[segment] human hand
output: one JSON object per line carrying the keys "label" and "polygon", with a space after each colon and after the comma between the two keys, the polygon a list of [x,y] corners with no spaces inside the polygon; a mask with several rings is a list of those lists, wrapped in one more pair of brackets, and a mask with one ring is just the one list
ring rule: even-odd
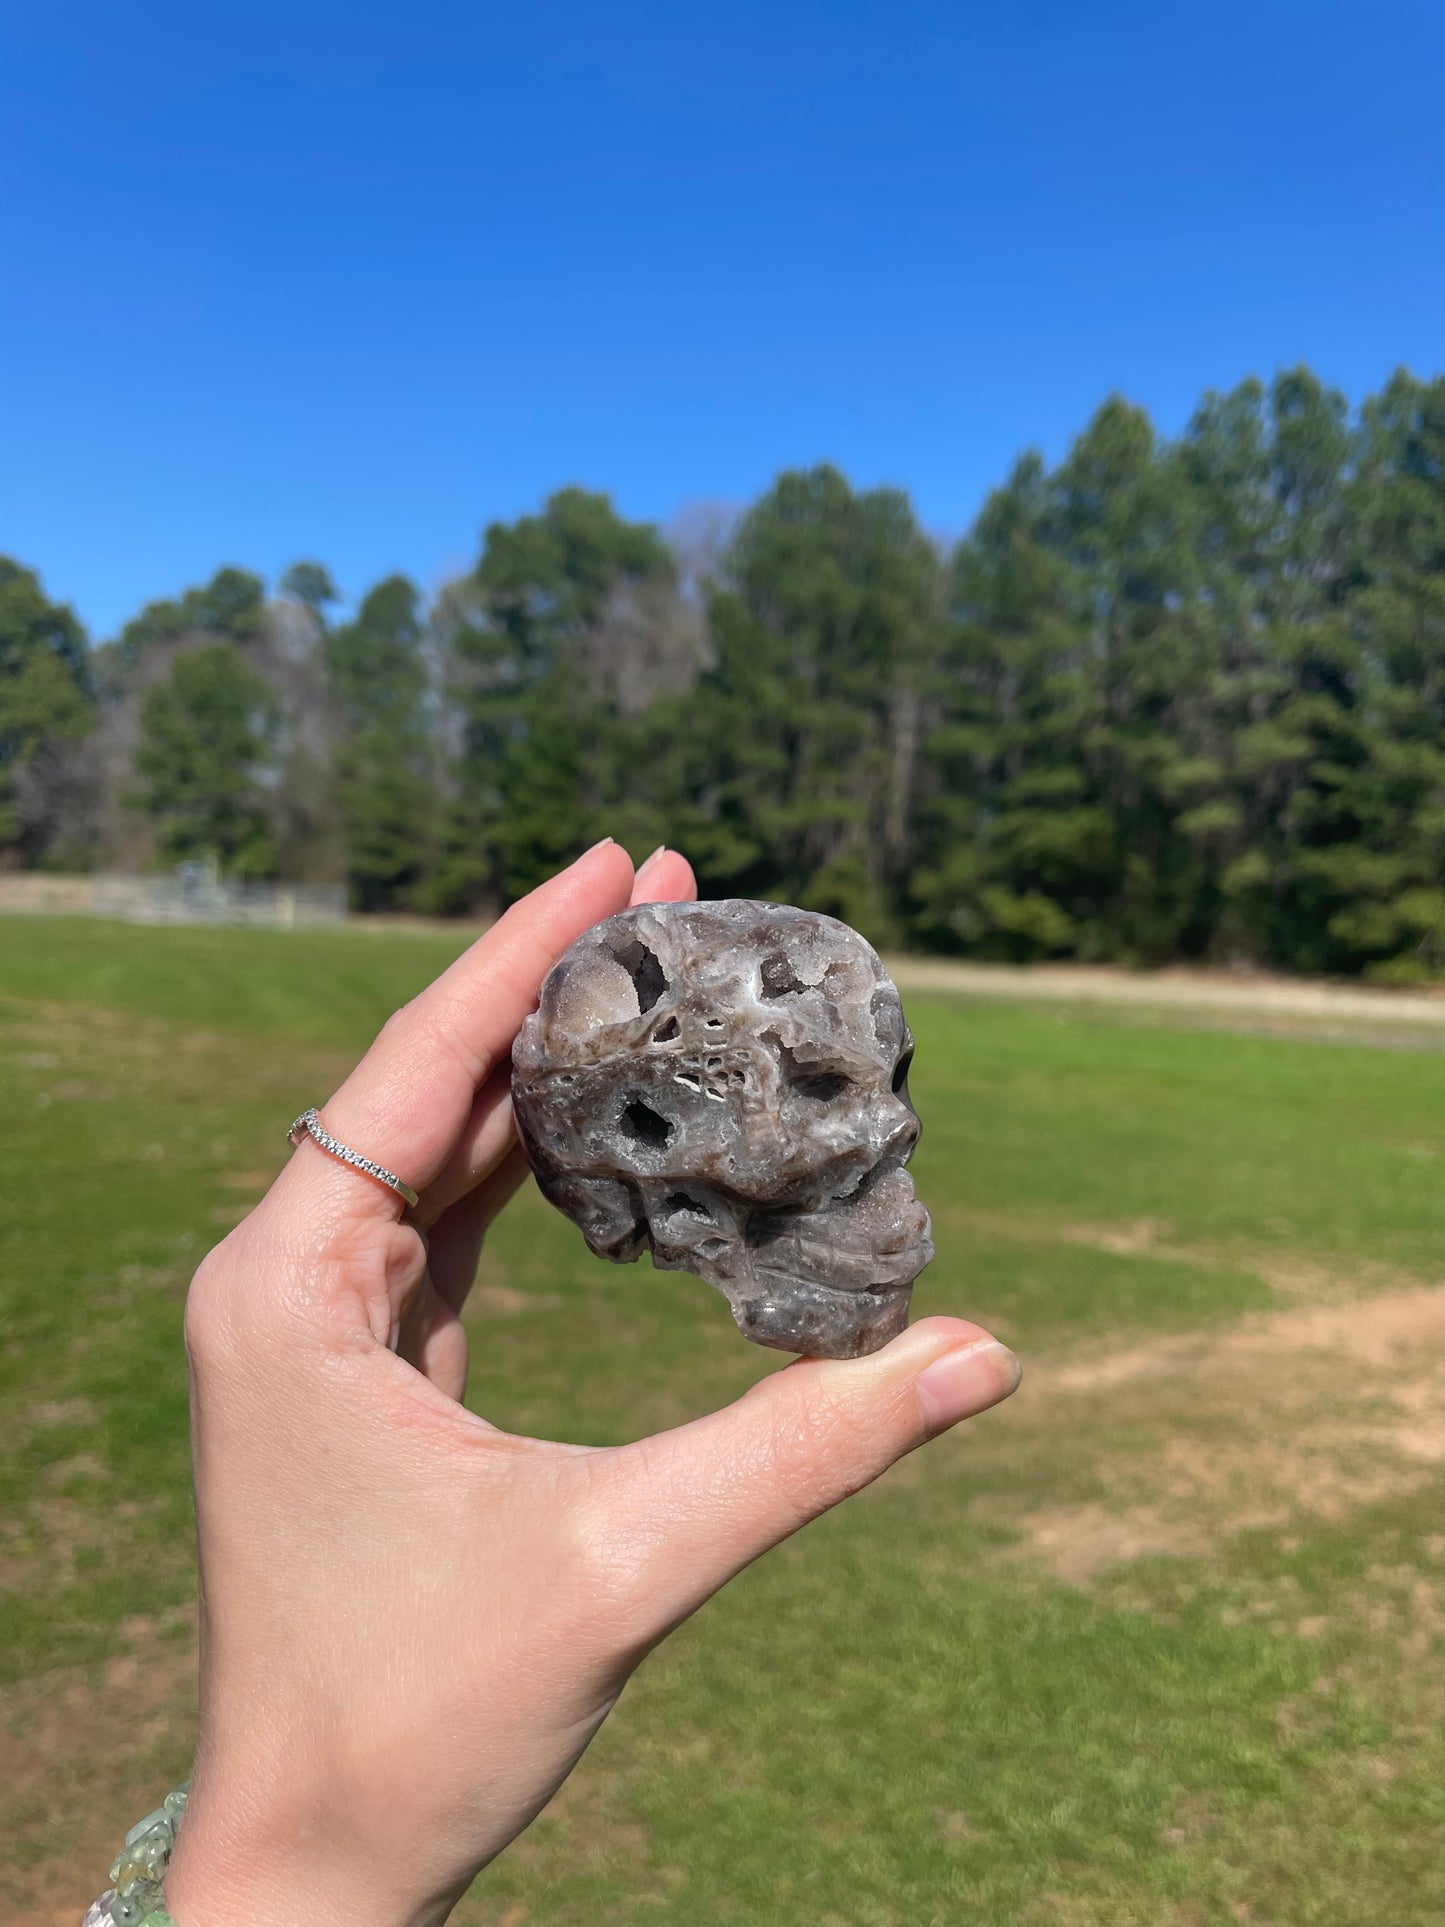
{"label": "human hand", "polygon": [[532,893],[388,1024],[322,1113],[328,1130],[417,1186],[422,1204],[403,1222],[397,1196],[304,1140],[263,1201],[200,1266],[187,1305],[202,1600],[200,1733],[191,1795],[166,1884],[178,1927],[435,1927],[481,1868],[530,1822],[568,1774],[646,1652],[750,1561],[938,1432],[1004,1398],[1017,1384],[1017,1361],[975,1324],[926,1318],[874,1356],[850,1362],[804,1361],[768,1375],[732,1407],[627,1447],[597,1450],[506,1435],[462,1406],[466,1339],[459,1318],[487,1226],[527,1172],[512,1129],[508,1083],[510,1045],[550,965],[576,935],[629,902],[684,899],[695,887],[685,860],[663,852],[634,877],[625,852],[608,842]]}

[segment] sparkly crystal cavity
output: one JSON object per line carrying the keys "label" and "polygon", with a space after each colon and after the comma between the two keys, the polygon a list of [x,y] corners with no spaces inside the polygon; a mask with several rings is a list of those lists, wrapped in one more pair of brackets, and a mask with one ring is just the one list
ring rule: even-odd
{"label": "sparkly crystal cavity", "polygon": [[920,1131],[906,1088],[912,1044],[897,991],[873,948],[846,924],[820,914],[765,902],[725,901],[630,908],[581,936],[556,963],[514,1047],[512,1089],[519,1131],[544,1196],[578,1223],[592,1251],[616,1262],[632,1262],[646,1248],[659,1268],[691,1271],[723,1292],[745,1337],[778,1349],[838,1358],[874,1351],[906,1325],[912,1282],[933,1255],[928,1221],[905,1168]]}

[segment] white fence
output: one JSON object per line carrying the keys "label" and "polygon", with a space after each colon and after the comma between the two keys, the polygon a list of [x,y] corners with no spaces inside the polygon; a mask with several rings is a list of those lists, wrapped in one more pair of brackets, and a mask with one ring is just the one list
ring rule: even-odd
{"label": "white fence", "polygon": [[343,921],[347,912],[344,886],[297,886],[221,878],[213,865],[194,862],[165,875],[137,876],[101,874],[89,877],[48,876],[31,873],[0,874],[0,912],[93,915],[141,923],[210,923],[282,928]]}

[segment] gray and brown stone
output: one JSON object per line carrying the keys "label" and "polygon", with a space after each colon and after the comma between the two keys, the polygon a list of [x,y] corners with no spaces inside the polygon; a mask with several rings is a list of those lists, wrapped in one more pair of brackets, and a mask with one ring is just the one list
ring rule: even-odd
{"label": "gray and brown stone", "polygon": [[742,1334],[763,1346],[833,1358],[875,1351],[907,1324],[911,1284],[933,1255],[928,1221],[905,1167],[920,1132],[906,1084],[913,1044],[895,987],[871,946],[846,924],[820,914],[764,902],[724,901],[632,907],[582,935],[553,967],[513,1049],[512,1093],[520,1136],[545,1197],[577,1222],[593,1252],[627,1263],[648,1248],[658,1268],[689,1270],[724,1292]]}

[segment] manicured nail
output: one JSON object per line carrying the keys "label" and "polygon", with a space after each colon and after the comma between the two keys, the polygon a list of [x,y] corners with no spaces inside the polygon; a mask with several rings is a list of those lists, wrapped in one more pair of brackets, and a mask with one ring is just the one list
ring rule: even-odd
{"label": "manicured nail", "polygon": [[1002,1401],[1015,1391],[1022,1377],[1022,1365],[1014,1353],[996,1340],[988,1338],[946,1353],[924,1369],[915,1383],[931,1437],[957,1423]]}
{"label": "manicured nail", "polygon": [[595,843],[576,860],[580,862],[600,849],[614,843],[614,837],[606,836]]}
{"label": "manicured nail", "polygon": [[659,858],[666,852],[667,847],[665,843],[659,845],[643,862],[636,871],[636,880],[640,882],[650,871]]}

